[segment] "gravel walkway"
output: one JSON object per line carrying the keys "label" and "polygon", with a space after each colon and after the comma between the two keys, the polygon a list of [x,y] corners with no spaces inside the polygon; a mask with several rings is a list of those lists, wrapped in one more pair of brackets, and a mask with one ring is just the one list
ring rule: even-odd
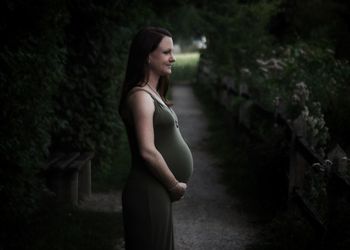
{"label": "gravel walkway", "polygon": [[217,249],[224,250],[238,250],[245,249],[245,246],[251,243],[258,230],[258,229],[248,222],[246,217],[239,209],[239,202],[227,194],[224,187],[220,182],[220,169],[215,167],[217,159],[208,152],[205,145],[205,140],[208,136],[207,121],[199,103],[193,93],[191,86],[187,85],[174,85],[172,91],[172,95],[176,113],[178,114],[180,128],[183,136],[191,149],[194,160],[194,172],[188,186],[188,190],[184,199],[174,204],[175,239],[177,246],[177,250],[213,250]]}

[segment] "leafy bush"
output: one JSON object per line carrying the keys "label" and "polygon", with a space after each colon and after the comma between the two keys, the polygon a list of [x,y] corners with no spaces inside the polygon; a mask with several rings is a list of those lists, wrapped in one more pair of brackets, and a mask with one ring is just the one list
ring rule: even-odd
{"label": "leafy bush", "polygon": [[[253,96],[271,110],[273,110],[277,98],[279,102],[283,102],[285,106],[286,114],[289,118],[294,119],[303,111],[304,114],[308,114],[316,119],[325,120],[327,125],[330,129],[333,139],[338,139],[345,135],[349,138],[350,131],[347,131],[344,127],[340,128],[339,122],[350,122],[345,114],[349,113],[350,105],[346,103],[343,97],[344,93],[348,90],[348,81],[350,74],[350,64],[345,60],[335,59],[333,50],[324,44],[314,44],[300,41],[299,43],[285,46],[280,46],[276,49],[271,49],[270,54],[262,54],[250,68],[246,68],[250,73],[245,76],[245,81],[248,82]],[[299,92],[308,91],[307,96],[301,97]],[[323,121],[321,122],[318,131],[324,127]],[[303,85],[304,90],[299,88]],[[300,104],[295,105],[296,102]]]}
{"label": "leafy bush", "polygon": [[5,1],[1,3],[1,15],[6,21],[0,28],[5,39],[1,39],[0,58],[1,69],[0,76],[0,96],[2,103],[1,121],[1,140],[0,153],[2,161],[0,171],[0,189],[1,203],[0,211],[2,215],[0,220],[1,228],[18,219],[26,219],[38,209],[40,200],[45,193],[43,186],[42,179],[36,178],[48,154],[48,146],[50,142],[50,127],[53,114],[52,103],[52,96],[60,82],[64,77],[64,69],[63,64],[66,57],[66,51],[62,46],[62,41],[64,24],[67,22],[65,8],[54,1],[45,1],[37,0],[30,3],[23,1]]}
{"label": "leafy bush", "polygon": [[222,74],[234,76],[239,82],[240,74],[240,68],[251,64],[256,57],[271,43],[272,36],[267,33],[267,26],[271,17],[277,10],[277,5],[278,1],[258,1],[249,4],[239,3],[239,1],[222,1],[224,2],[210,4],[204,12],[207,22],[207,27],[205,31],[208,41],[208,48],[207,52],[216,66],[216,70]]}

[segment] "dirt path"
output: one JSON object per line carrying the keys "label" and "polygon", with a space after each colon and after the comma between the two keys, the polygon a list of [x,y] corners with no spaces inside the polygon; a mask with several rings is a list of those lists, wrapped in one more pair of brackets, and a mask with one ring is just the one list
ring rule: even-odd
{"label": "dirt path", "polygon": [[193,93],[191,86],[187,85],[175,85],[172,90],[173,100],[175,106],[175,110],[178,116],[180,128],[183,136],[190,147],[194,158],[194,172],[188,187],[188,190],[184,199],[179,202],[174,203],[175,240],[177,245],[177,250],[213,250],[217,249],[224,250],[243,250],[254,238],[258,229],[247,222],[247,218],[239,209],[239,202],[227,194],[223,185],[219,183],[220,173],[220,169],[215,167],[216,159],[207,151],[204,141],[208,136],[207,121],[199,103]]}

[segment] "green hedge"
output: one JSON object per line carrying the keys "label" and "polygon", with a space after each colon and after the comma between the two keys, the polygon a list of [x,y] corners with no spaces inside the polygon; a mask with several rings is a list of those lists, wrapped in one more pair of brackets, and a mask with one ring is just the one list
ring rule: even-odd
{"label": "green hedge", "polygon": [[37,209],[44,190],[42,180],[37,177],[38,172],[48,154],[48,147],[50,143],[50,128],[54,114],[52,104],[52,96],[65,74],[63,66],[66,58],[66,50],[62,46],[64,31],[64,26],[67,21],[64,6],[59,5],[59,1],[43,1],[37,0],[30,3],[23,1],[5,1],[1,3],[1,15],[5,21],[0,28],[0,32],[4,34],[0,48],[0,63],[1,67],[0,78],[1,89],[0,96],[2,105],[1,112],[1,144],[0,153],[1,157],[0,180],[1,214],[0,225],[5,226],[4,220],[14,220],[18,218],[24,218]]}
{"label": "green hedge", "polygon": [[118,126],[120,122],[117,112],[118,98],[117,94],[119,89],[125,57],[125,53],[118,48],[118,39],[128,39],[115,21],[119,16],[113,16],[111,6],[97,6],[91,3],[82,4],[77,1],[71,1],[69,7],[70,21],[66,28],[65,44],[67,49],[67,61],[65,65],[65,80],[60,83],[57,90],[54,94],[53,106],[55,114],[51,133],[52,137],[51,152],[61,151],[65,152],[78,151],[93,151],[97,154],[93,165],[100,167],[106,167],[111,165],[111,158],[113,154],[113,147],[120,131]]}
{"label": "green hedge", "polygon": [[29,2],[22,0],[3,0],[0,5],[1,31],[2,37],[0,44],[0,95],[2,106],[0,116],[1,120],[0,149],[1,162],[0,173],[0,242],[6,241],[9,235],[16,232],[11,230],[9,224],[14,231],[19,223],[29,222],[45,203],[45,199],[50,194],[45,186],[41,168],[52,153],[59,151],[94,151],[93,174],[102,178],[111,173],[111,168],[120,167],[116,161],[117,150],[123,127],[117,112],[120,85],[123,79],[127,53],[132,35],[141,27],[149,25],[170,27],[164,16],[157,16],[156,12],[164,13],[166,5],[162,4],[155,10],[151,9],[157,1],[142,3],[138,1],[114,1],[110,0],[96,1],[71,0],[67,1],[53,0],[33,0]]}

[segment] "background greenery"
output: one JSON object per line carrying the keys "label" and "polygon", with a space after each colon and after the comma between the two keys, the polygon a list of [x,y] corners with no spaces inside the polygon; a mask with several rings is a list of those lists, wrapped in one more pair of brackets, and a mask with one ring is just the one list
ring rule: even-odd
{"label": "background greenery", "polygon": [[[199,4],[202,20],[205,24],[202,29],[208,40],[208,48],[201,53],[201,58],[211,62],[212,66],[211,73],[221,81],[227,77],[232,78],[238,90],[240,85],[247,85],[249,94],[268,109],[274,110],[277,98],[284,103],[287,117],[295,119],[295,107],[293,103],[293,96],[297,84],[303,82],[308,90],[309,104],[304,104],[310,109],[310,115],[320,120],[324,119],[329,130],[331,143],[338,142],[345,148],[349,148],[350,130],[341,124],[348,124],[348,115],[350,104],[344,94],[349,91],[350,68],[349,63],[349,32],[347,28],[350,22],[349,17],[349,3],[339,0],[316,1],[312,0],[301,1],[297,0],[247,1],[231,1],[227,0],[219,3],[207,2]],[[314,103],[320,103],[321,111],[312,107]],[[207,86],[214,91],[215,85]]]}

